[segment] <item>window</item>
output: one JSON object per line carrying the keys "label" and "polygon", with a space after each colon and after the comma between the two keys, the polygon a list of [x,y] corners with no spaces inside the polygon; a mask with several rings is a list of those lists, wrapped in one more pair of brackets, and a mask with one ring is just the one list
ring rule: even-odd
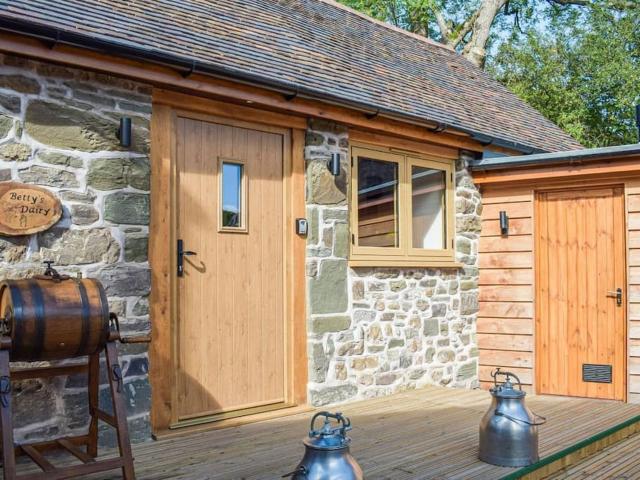
{"label": "window", "polygon": [[455,264],[454,237],[455,221],[453,199],[453,160],[427,158],[417,154],[398,153],[394,151],[360,147],[353,147],[352,194],[351,216],[352,220],[352,243],[350,260],[353,265],[385,266],[422,265],[442,266]]}
{"label": "window", "polygon": [[370,247],[390,247],[395,248],[399,247],[398,197],[399,181],[399,164],[393,161],[363,157],[359,158],[358,179],[358,235],[360,245]]}
{"label": "window", "polygon": [[219,163],[220,193],[220,213],[219,217],[220,231],[234,231],[246,232],[246,187],[245,170],[244,166],[240,161],[221,159]]}

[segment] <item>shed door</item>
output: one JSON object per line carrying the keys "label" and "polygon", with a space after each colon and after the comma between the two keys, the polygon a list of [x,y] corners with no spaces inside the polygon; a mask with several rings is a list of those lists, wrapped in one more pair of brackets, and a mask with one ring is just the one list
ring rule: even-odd
{"label": "shed door", "polygon": [[[540,193],[537,198],[537,271],[536,366],[537,392],[541,393],[621,400],[625,399],[625,308],[626,302],[625,279],[625,221],[623,188],[612,187],[587,190],[576,190]],[[621,296],[617,296],[617,288],[621,289]]]}
{"label": "shed door", "polygon": [[261,130],[178,117],[177,122],[177,238],[184,250],[182,275],[177,271],[178,310],[176,351],[177,381],[175,396],[174,422],[183,423],[221,419],[281,407],[287,398],[285,365],[287,358],[284,288],[284,197],[283,184],[284,150],[288,133],[272,129]]}

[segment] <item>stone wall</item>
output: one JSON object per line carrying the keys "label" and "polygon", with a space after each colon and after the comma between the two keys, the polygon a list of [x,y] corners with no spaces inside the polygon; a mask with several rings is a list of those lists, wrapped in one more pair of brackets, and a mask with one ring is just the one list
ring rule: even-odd
{"label": "stone wall", "polygon": [[[478,285],[477,253],[480,229],[481,199],[466,167],[468,156],[462,154],[456,166],[456,256],[463,268],[348,268],[349,234],[347,198],[349,165],[348,133],[343,127],[325,122],[311,122],[307,133],[305,153],[307,174],[307,214],[310,224],[307,246],[309,401],[317,405],[385,395],[429,384],[473,388],[478,385],[478,353],[476,339],[476,324]],[[342,174],[335,179],[327,170],[326,163],[332,152],[340,152],[342,160]]]}
{"label": "stone wall", "polygon": [[[107,289],[111,310],[119,315],[124,331],[149,331],[148,298],[150,284],[147,247],[149,215],[149,122],[151,110],[151,88],[134,82],[10,56],[2,56],[0,74],[0,181],[10,180],[40,185],[56,193],[63,202],[63,217],[53,228],[40,234],[22,237],[0,237],[0,279],[21,278],[42,272],[42,260],[53,260],[61,272],[99,278]],[[56,378],[50,381],[32,380],[14,383],[16,441],[39,439],[54,435],[83,432],[88,424],[84,376]],[[119,345],[133,440],[142,440],[150,437],[149,419],[150,394],[146,345]],[[119,146],[115,132],[122,115],[133,119],[133,147],[125,150]],[[113,443],[112,428],[103,432],[103,443]],[[108,401],[107,385],[101,385],[101,401]]]}

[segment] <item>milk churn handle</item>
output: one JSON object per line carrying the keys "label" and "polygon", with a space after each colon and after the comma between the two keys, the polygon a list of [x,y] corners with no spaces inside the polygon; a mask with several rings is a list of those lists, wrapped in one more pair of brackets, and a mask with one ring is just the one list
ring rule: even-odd
{"label": "milk churn handle", "polygon": [[282,476],[281,478],[286,478],[296,476],[296,478],[307,478],[307,469],[304,465],[300,465],[297,469]]}
{"label": "milk churn handle", "polygon": [[515,422],[521,422],[533,426],[537,426],[542,425],[546,423],[546,417],[541,416],[536,414],[532,412],[535,417],[537,421],[531,422],[525,419],[517,418],[505,413],[501,412],[496,409],[494,412],[496,416],[502,416],[506,418]]}
{"label": "milk churn handle", "polygon": [[494,371],[492,371],[490,375],[493,377],[494,381],[494,386],[497,387],[497,379],[498,375],[502,375],[507,377],[506,381],[509,381],[509,377],[511,377],[515,378],[518,384],[519,389],[522,390],[522,383],[519,378],[518,376],[511,372],[501,370],[501,367],[499,367]]}
{"label": "milk churn handle", "polygon": [[346,432],[351,429],[351,423],[349,419],[343,416],[339,411],[334,414],[326,411],[322,411],[315,414],[312,418],[310,428],[309,436],[317,435],[321,433],[321,430],[315,430],[314,427],[316,419],[321,416],[325,417],[325,422],[327,422],[329,418],[332,418],[339,422],[342,426],[332,430],[332,433],[340,432],[344,436]]}

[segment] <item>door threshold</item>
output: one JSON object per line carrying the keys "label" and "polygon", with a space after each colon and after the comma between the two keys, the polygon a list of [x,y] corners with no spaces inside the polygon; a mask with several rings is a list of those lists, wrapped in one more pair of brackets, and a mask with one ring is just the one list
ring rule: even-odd
{"label": "door threshold", "polygon": [[169,429],[164,429],[153,433],[152,437],[156,440],[175,438],[187,435],[204,432],[240,426],[252,423],[269,420],[284,416],[289,416],[312,411],[315,409],[311,406],[307,404],[274,410],[217,421],[182,427]]}
{"label": "door threshold", "polygon": [[566,400],[573,399],[581,399],[594,400],[608,402],[625,403],[629,403],[627,398],[620,399],[612,398],[593,397],[576,395],[572,395],[551,393],[537,393],[537,392],[533,395],[540,396],[545,396],[557,398],[568,399]]}

